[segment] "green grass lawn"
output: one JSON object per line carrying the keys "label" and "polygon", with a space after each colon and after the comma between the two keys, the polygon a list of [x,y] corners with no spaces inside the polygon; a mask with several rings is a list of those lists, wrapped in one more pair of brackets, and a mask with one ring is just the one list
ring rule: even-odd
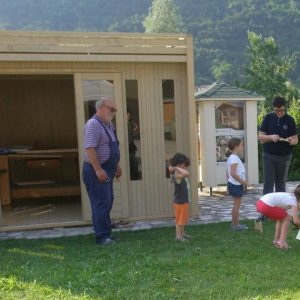
{"label": "green grass lawn", "polygon": [[117,244],[112,246],[104,246],[94,245],[94,235],[51,239],[29,240],[0,240],[0,299],[140,299],[300,299],[300,283],[299,279],[300,261],[300,242],[295,240],[296,232],[290,230],[288,240],[293,249],[287,251],[279,250],[272,246],[274,223],[267,220],[264,224],[264,235],[257,234],[253,228],[253,222],[248,223],[250,229],[246,232],[232,232],[229,228],[229,223],[189,226],[186,231],[194,236],[190,243],[175,242],[174,235],[175,228],[165,228],[131,232],[121,232],[114,234],[119,240]]}

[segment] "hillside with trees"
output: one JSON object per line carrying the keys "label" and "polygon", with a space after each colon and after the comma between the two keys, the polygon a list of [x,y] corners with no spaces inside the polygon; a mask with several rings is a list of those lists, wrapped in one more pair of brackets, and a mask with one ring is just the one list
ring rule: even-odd
{"label": "hillside with trees", "polygon": [[[289,75],[294,82],[300,83],[298,76],[300,69],[299,59],[297,53],[300,48],[300,1],[293,0],[185,0],[175,0],[180,15],[186,32],[193,35],[194,39],[196,84],[207,84],[219,78],[229,83],[233,83],[237,81],[243,81],[242,75],[243,67],[246,62],[246,52],[248,45],[247,32],[252,31],[265,37],[273,36],[283,55],[294,54],[296,60],[294,69]],[[100,0],[12,0],[1,2],[0,19],[0,28],[16,30],[93,31],[126,31],[141,32],[145,31],[143,24],[153,0],[112,0],[108,1]]]}

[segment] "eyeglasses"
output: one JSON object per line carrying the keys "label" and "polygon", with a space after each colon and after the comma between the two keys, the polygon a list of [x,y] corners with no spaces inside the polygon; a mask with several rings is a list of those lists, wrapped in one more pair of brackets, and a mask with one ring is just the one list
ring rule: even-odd
{"label": "eyeglasses", "polygon": [[283,108],[281,109],[274,109],[275,114],[276,113],[280,113],[285,111],[285,109]]}
{"label": "eyeglasses", "polygon": [[113,113],[117,112],[117,109],[113,107],[108,106],[104,104],[103,105],[103,106],[109,109],[111,113]]}

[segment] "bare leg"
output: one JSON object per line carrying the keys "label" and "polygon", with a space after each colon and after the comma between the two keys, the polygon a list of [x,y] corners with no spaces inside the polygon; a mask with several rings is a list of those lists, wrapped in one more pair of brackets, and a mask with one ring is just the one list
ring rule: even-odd
{"label": "bare leg", "polygon": [[239,212],[241,204],[241,198],[233,198],[234,204],[233,202],[232,215],[232,224],[235,225],[239,225]]}
{"label": "bare leg", "polygon": [[282,220],[281,230],[280,235],[280,241],[285,243],[286,241],[287,234],[289,225],[290,218],[289,214],[287,217]]}
{"label": "bare leg", "polygon": [[183,238],[184,232],[184,226],[182,225],[176,225],[176,238],[180,240],[184,239]]}
{"label": "bare leg", "polygon": [[[291,218],[289,215],[285,217],[285,218],[277,222],[280,222],[280,232],[279,241],[278,239],[276,243],[273,244],[278,248],[282,249],[286,249],[290,248],[286,242],[287,232],[288,232],[289,222]],[[276,231],[279,230],[279,225],[278,227],[276,223]],[[277,236],[276,234],[277,232],[275,233],[275,237]]]}
{"label": "bare leg", "polygon": [[280,239],[281,227],[282,224],[280,223],[282,223],[279,219],[276,223],[275,228],[275,234],[274,241],[278,241]]}

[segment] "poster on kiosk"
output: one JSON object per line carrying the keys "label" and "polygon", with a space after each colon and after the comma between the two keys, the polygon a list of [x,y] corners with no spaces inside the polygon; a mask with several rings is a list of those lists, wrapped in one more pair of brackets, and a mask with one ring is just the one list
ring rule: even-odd
{"label": "poster on kiosk", "polygon": [[[220,103],[216,102],[215,113],[215,128],[216,150],[216,157],[217,167],[226,170],[227,157],[224,155],[228,147],[228,142],[230,138],[235,137],[241,138],[244,144],[244,102],[240,101],[229,101]],[[224,172],[217,172],[223,177],[219,180],[226,182],[226,177],[224,177]],[[245,153],[243,152],[241,156],[242,163],[245,163]]]}

